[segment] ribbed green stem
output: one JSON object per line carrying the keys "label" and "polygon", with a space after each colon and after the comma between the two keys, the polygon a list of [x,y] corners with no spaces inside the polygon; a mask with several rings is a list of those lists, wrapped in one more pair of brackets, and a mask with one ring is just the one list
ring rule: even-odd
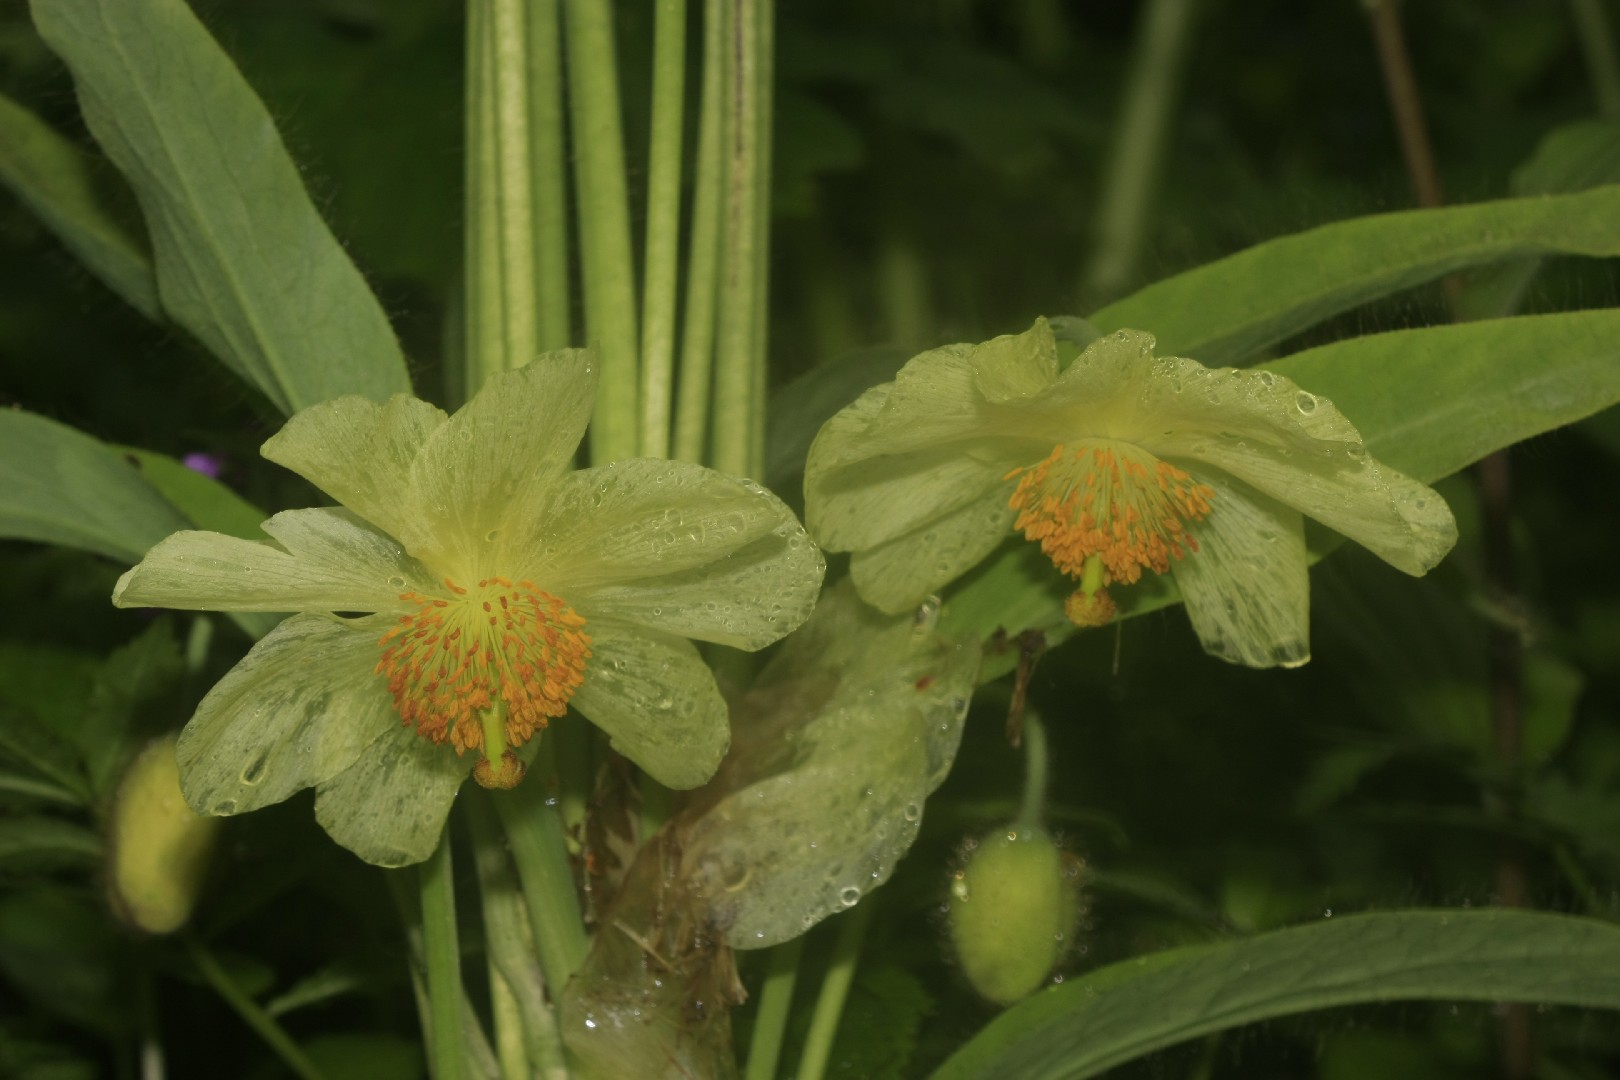
{"label": "ribbed green stem", "polygon": [[1170,116],[1177,94],[1190,36],[1195,0],[1150,0],[1140,17],[1141,24],[1095,217],[1095,249],[1083,283],[1092,307],[1113,297],[1129,285],[1135,276],[1166,140]]}
{"label": "ribbed green stem", "polygon": [[837,923],[839,931],[828,970],[823,979],[797,1074],[798,1080],[819,1080],[824,1075],[843,1009],[858,961],[861,948],[874,905],[870,897],[845,915]]}
{"label": "ribbed green stem", "polygon": [[[566,1080],[568,1070],[555,1015],[547,1001],[539,961],[526,918],[525,899],[516,879],[493,801],[506,796],[473,791],[467,801],[467,819],[474,840],[486,947],[491,969],[492,1001],[501,1006],[496,1013],[498,1028],[503,1015],[518,1032],[516,1058],[523,1067],[514,1074],[523,1077],[539,1076],[551,1080]],[[513,1056],[506,1039],[499,1039],[503,1072],[513,1072],[508,1063]]]}
{"label": "ribbed green stem", "polygon": [[682,332],[680,377],[675,419],[674,456],[682,461],[707,462],[708,425],[713,359],[721,230],[720,219],[724,155],[724,114],[723,99],[727,61],[724,9],[729,0],[705,0],[704,55],[693,212],[685,287],[686,295]]}
{"label": "ribbed green stem", "polygon": [[585,958],[587,942],[562,828],[556,810],[547,804],[540,784],[529,782],[493,800],[505,832],[522,888],[537,951],[546,984],[558,994]]}
{"label": "ribbed green stem", "polygon": [[462,1035],[462,985],[453,883],[452,844],[447,826],[435,851],[418,869],[427,993],[429,998],[430,1048],[433,1080],[459,1080],[463,1076],[467,1052]]}
{"label": "ribbed green stem", "polygon": [[770,949],[767,960],[768,968],[761,992],[747,1059],[745,1080],[772,1080],[776,1075],[804,943],[804,935]]}
{"label": "ribbed green stem", "polygon": [[644,251],[641,388],[641,455],[669,457],[678,273],[678,242],[680,215],[682,131],[684,107],[686,0],[656,0],[655,13],[646,239]]}
{"label": "ribbed green stem", "polygon": [[750,412],[750,467],[746,475],[757,478],[763,476],[765,459],[768,389],[770,229],[774,91],[774,22],[775,0],[755,0],[756,34],[754,85],[757,102],[754,120],[757,160],[754,181],[754,270],[751,276],[754,305],[751,334],[752,356],[752,402]]}
{"label": "ribbed green stem", "polygon": [[304,1080],[322,1080],[323,1074],[273,1018],[237,986],[226,971],[194,936],[187,932],[181,936],[189,959],[210,986],[277,1055],[290,1070]]}
{"label": "ribbed green stem", "polygon": [[613,5],[597,0],[564,0],[563,8],[580,233],[587,342],[597,350],[600,379],[590,437],[591,459],[596,465],[637,455],[638,340],[635,286],[613,28]]}
{"label": "ribbed green stem", "polygon": [[528,0],[529,107],[535,267],[537,345],[541,352],[566,347],[572,343],[570,308],[569,225],[567,199],[567,157],[562,86],[561,24],[558,0]]}
{"label": "ribbed green stem", "polygon": [[762,266],[759,206],[764,162],[760,146],[761,54],[768,28],[761,23],[762,0],[730,0],[724,7],[728,63],[724,75],[724,174],[713,436],[715,468],[736,475],[758,475],[760,470],[754,456],[755,439],[753,413],[763,394],[763,373],[757,371],[761,336],[757,332],[759,274]]}
{"label": "ribbed green stem", "polygon": [[464,401],[480,388],[489,375],[501,369],[502,292],[499,281],[499,240],[496,207],[499,201],[494,66],[490,45],[492,12],[487,4],[469,0],[466,9],[465,74],[464,231],[464,347],[461,366],[464,383],[455,396]]}

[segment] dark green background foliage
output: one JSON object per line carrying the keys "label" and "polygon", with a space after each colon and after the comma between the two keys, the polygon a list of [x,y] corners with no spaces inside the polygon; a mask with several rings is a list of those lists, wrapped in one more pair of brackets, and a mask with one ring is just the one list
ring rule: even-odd
{"label": "dark green background foliage", "polygon": [[[1176,608],[1063,643],[1038,666],[1029,693],[1053,740],[1050,822],[1091,866],[1087,927],[1067,966],[1069,982],[1108,962],[1376,908],[1490,906],[1504,861],[1521,868],[1537,908],[1620,919],[1620,419],[1612,410],[1514,448],[1514,593],[1486,590],[1478,503],[1467,475],[1444,484],[1463,529],[1458,550],[1434,575],[1416,582],[1347,547],[1312,570],[1314,662],[1299,671],[1242,671],[1204,656]],[[1175,105],[1141,265],[1108,295],[1084,284],[1100,187],[1141,5],[1053,0],[782,3],[779,20],[771,352],[775,384],[873,345],[872,370],[926,346],[1025,329],[1036,314],[1087,314],[1139,286],[1264,240],[1348,217],[1411,207],[1412,199],[1362,4],[1204,0]],[[121,565],[89,554],[6,541],[0,551],[0,1074],[42,1078],[120,1075],[142,1030],[157,1025],[173,1076],[279,1076],[277,1062],[195,975],[179,942],[141,939],[114,923],[100,893],[98,828],[122,759],[147,735],[178,727],[208,683],[180,677],[189,622],[113,610],[106,601]],[[195,6],[271,110],[318,206],[382,300],[421,392],[431,397],[456,326],[460,267],[461,11],[453,0],[208,0]],[[18,404],[120,445],[224,455],[226,482],[271,511],[312,501],[300,482],[256,457],[281,417],[178,330],[154,326],[89,275],[15,199],[0,198],[0,407]],[[395,913],[372,871],[329,843],[313,822],[306,797],[226,825],[218,866],[193,931],[335,1076],[411,1076],[422,1064]],[[1002,734],[1008,696],[999,686],[979,695],[955,772],[929,804],[919,844],[882,891],[830,1071],[836,1076],[919,1076],[941,1063],[992,1016],[952,968],[938,914],[958,844],[1015,814],[1023,765]],[[1443,0],[1405,5],[1403,17],[1449,201],[1461,203],[1584,185],[1517,170],[1549,135],[1598,116],[1570,5]],[[1476,1077],[1494,1068],[1499,1025],[1490,1006],[1419,1002],[1310,1013],[1193,1041],[1123,1069],[1121,1076]],[[93,151],[64,70],[38,39],[21,3],[0,6],[0,88]],[[1533,1013],[1541,1076],[1597,1078],[1620,1069],[1620,1026],[1610,1013],[1563,1008]],[[1505,762],[1492,739],[1485,639],[1493,624],[1523,635],[1524,762]],[[1276,355],[1354,335],[1447,321],[1443,291],[1434,284],[1356,307],[1275,348]],[[1614,261],[1551,259],[1533,280],[1522,311],[1559,311],[1617,304]],[[619,23],[632,189],[644,175],[647,5],[625,2]],[[105,166],[97,180],[138,231],[134,203]],[[248,640],[222,619],[214,654],[238,654]],[[1620,177],[1601,162],[1584,184]]]}

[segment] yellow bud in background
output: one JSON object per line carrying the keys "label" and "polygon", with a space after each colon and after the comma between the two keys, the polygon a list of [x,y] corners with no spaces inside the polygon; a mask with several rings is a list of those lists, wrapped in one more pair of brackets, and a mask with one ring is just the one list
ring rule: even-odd
{"label": "yellow bud in background", "polygon": [[109,893],[114,908],[129,924],[152,934],[170,933],[183,925],[189,918],[206,869],[219,821],[193,813],[181,794],[175,750],[177,733],[152,740],[131,762],[119,787],[109,820]]}
{"label": "yellow bud in background", "polygon": [[962,970],[976,991],[994,1003],[1008,1005],[1028,995],[1042,984],[1071,947],[1082,910],[1079,891],[1080,861],[1065,854],[1042,829],[1008,827],[981,839],[952,879],[949,907],[950,932]]}

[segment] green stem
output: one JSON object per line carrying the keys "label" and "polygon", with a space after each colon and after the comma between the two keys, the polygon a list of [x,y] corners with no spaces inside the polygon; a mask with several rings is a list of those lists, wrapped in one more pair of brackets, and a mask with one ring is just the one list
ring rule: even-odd
{"label": "green stem", "polygon": [[537,344],[541,352],[563,348],[571,344],[569,244],[565,126],[562,89],[562,59],[558,0],[529,0],[529,105],[535,264]]}
{"label": "green stem", "polygon": [[768,392],[768,356],[771,187],[773,141],[775,0],[753,0],[756,19],[755,69],[753,83],[757,102],[753,128],[757,151],[757,164],[753,181],[755,245],[751,280],[754,307],[752,318],[752,402],[750,412],[750,477],[762,477],[764,472]]}
{"label": "green stem", "polygon": [[494,1047],[500,1071],[501,1080],[523,1080],[529,1073],[526,1039],[527,1033],[521,1006],[491,953],[486,963],[489,980],[490,1008],[494,1031]]}
{"label": "green stem", "polygon": [[538,354],[537,303],[538,296],[533,161],[530,133],[531,101],[528,9],[525,0],[472,0],[468,16],[469,98],[467,112],[472,151],[468,156],[468,231],[469,348],[465,370],[467,396],[474,395],[492,373],[523,367]]}
{"label": "green stem", "polygon": [[1023,717],[1022,738],[1025,754],[1025,785],[1018,815],[1014,823],[1014,829],[1019,832],[1040,827],[1043,817],[1048,777],[1048,743],[1043,721],[1036,710],[1027,706]]}
{"label": "green stem", "polygon": [[758,204],[764,162],[760,145],[760,62],[765,38],[761,18],[762,0],[732,0],[726,6],[725,32],[728,60],[724,74],[724,178],[715,385],[714,466],[722,472],[746,476],[760,473],[754,458],[754,414],[764,381],[756,369],[762,335],[756,326],[762,257],[761,221]]}
{"label": "green stem", "polygon": [[685,69],[686,0],[657,0],[655,7],[654,44],[642,328],[641,454],[668,458],[669,453],[678,269],[678,238],[680,213],[682,136]]}
{"label": "green stem", "polygon": [[770,950],[767,960],[768,967],[761,993],[748,1053],[745,1080],[772,1080],[776,1074],[805,938],[801,935]]}
{"label": "green stem", "polygon": [[797,1076],[799,1080],[820,1080],[825,1072],[843,1008],[853,979],[864,937],[874,905],[869,897],[865,902],[845,914],[839,922],[839,932],[828,970],[824,977],[812,1017]]}
{"label": "green stem", "polygon": [[1134,279],[1165,146],[1171,110],[1176,98],[1190,38],[1195,0],[1151,0],[1141,17],[1141,29],[1134,49],[1120,117],[1109,155],[1095,222],[1095,248],[1082,284],[1094,306],[1119,294]]}
{"label": "green stem", "polygon": [[597,464],[632,457],[637,453],[638,340],[634,277],[612,18],[615,6],[596,0],[565,0],[563,5],[583,271],[586,338],[597,352],[600,378],[590,436],[591,460]]}
{"label": "green stem", "polygon": [[555,809],[547,804],[540,784],[522,784],[494,801],[516,865],[545,982],[557,995],[582,963],[588,947],[561,823]]}
{"label": "green stem", "polygon": [[233,982],[229,975],[198,939],[188,932],[181,937],[189,958],[198,971],[214,990],[237,1014],[281,1059],[290,1070],[304,1080],[322,1080],[323,1075],[279,1024]]}
{"label": "green stem", "polygon": [[463,400],[477,392],[489,375],[501,369],[499,328],[502,324],[498,226],[496,208],[499,198],[493,50],[490,46],[492,13],[486,3],[468,0],[466,15],[465,159],[464,250],[464,348],[461,365],[464,382],[457,395]]}
{"label": "green stem", "polygon": [[[544,981],[527,921],[523,895],[515,878],[493,801],[503,797],[487,792],[472,792],[467,801],[467,819],[474,841],[486,946],[491,972],[492,1000],[502,1006],[508,1017],[507,1027],[516,1026],[521,1036],[516,1056],[527,1065],[514,1075],[544,1077],[548,1080],[564,1080],[569,1074],[553,1007],[547,1003]],[[503,1069],[512,1054],[502,1039]],[[559,998],[563,988],[557,987],[552,1000]]]}
{"label": "green stem", "polygon": [[1601,0],[1571,0],[1571,8],[1577,31],[1575,36],[1584,53],[1589,75],[1601,114],[1607,117],[1620,116],[1620,62],[1617,58],[1614,43],[1614,35]]}
{"label": "green stem", "polygon": [[430,1048],[433,1080],[457,1080],[464,1075],[467,1050],[463,1041],[461,1018],[462,992],[460,958],[456,921],[450,832],[447,826],[434,852],[418,869],[426,981],[429,1000]]}
{"label": "green stem", "polygon": [[726,61],[723,8],[727,0],[705,0],[704,57],[692,226],[686,277],[686,299],[682,333],[680,375],[675,418],[674,457],[693,462],[706,461],[717,298],[723,165],[724,92]]}

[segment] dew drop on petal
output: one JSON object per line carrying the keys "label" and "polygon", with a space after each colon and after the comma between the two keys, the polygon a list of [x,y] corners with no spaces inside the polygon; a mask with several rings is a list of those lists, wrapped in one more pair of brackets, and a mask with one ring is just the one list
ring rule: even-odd
{"label": "dew drop on petal", "polygon": [[1305,414],[1309,414],[1315,411],[1318,400],[1315,395],[1305,391],[1300,391],[1296,396],[1296,406],[1301,413]]}

